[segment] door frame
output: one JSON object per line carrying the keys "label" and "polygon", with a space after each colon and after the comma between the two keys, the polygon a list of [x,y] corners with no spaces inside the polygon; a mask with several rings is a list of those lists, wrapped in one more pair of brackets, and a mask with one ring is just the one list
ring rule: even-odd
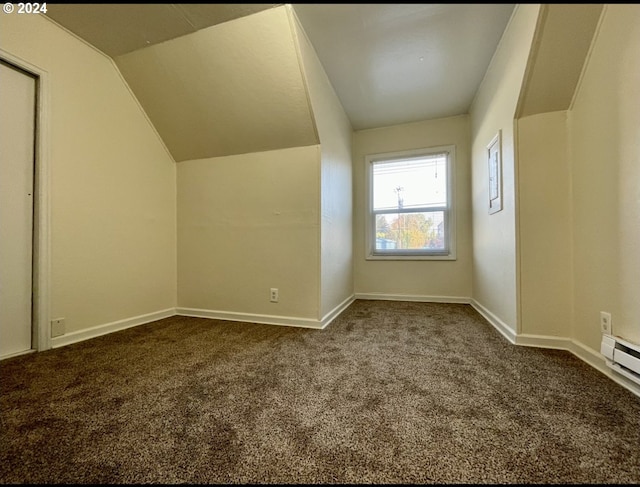
{"label": "door frame", "polygon": [[43,351],[51,348],[50,309],[50,210],[50,145],[49,141],[50,105],[50,81],[48,72],[37,66],[0,48],[0,57],[3,61],[31,74],[36,77],[34,175],[33,230],[32,310],[32,350]]}

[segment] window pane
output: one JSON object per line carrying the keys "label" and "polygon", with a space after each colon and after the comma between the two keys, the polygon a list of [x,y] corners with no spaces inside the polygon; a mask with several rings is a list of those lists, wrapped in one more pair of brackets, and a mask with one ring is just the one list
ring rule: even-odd
{"label": "window pane", "polygon": [[397,161],[383,161],[373,163],[373,202],[374,210],[445,206],[447,199],[447,154],[439,154],[431,156]]}
{"label": "window pane", "polygon": [[444,211],[430,212],[404,213],[376,215],[375,229],[376,233],[375,250],[417,250],[440,251],[446,250],[444,222]]}

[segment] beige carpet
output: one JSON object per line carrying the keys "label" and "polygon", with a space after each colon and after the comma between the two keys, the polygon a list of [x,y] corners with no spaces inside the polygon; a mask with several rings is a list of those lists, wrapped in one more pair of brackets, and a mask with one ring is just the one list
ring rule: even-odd
{"label": "beige carpet", "polygon": [[484,483],[640,483],[640,399],[568,352],[512,346],[468,305],[366,301],[356,301],[324,331],[181,317],[173,317],[65,347],[0,362],[1,439],[0,448],[0,481],[6,483]]}

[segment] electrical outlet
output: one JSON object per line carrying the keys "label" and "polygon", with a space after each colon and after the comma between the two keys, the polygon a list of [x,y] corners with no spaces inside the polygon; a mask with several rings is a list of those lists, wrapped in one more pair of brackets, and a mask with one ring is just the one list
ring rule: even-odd
{"label": "electrical outlet", "polygon": [[612,330],[611,321],[612,321],[610,313],[601,311],[600,314],[601,333],[610,335],[612,334]]}
{"label": "electrical outlet", "polygon": [[275,303],[278,302],[279,298],[279,293],[277,288],[271,288],[270,291],[270,301]]}
{"label": "electrical outlet", "polygon": [[51,337],[55,337],[60,336],[65,334],[65,325],[64,318],[61,318],[57,319],[51,320]]}

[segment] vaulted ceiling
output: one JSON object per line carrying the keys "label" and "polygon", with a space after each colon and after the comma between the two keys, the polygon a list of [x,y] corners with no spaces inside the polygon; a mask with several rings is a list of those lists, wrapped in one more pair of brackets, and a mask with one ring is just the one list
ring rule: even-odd
{"label": "vaulted ceiling", "polygon": [[[355,130],[467,114],[513,11],[515,4],[49,4],[47,16],[112,57],[177,161],[314,144],[318,143],[296,36],[299,30],[309,38]],[[602,8],[601,4],[543,6],[518,110],[521,115],[568,108]]]}
{"label": "vaulted ceiling", "polygon": [[115,61],[177,162],[179,161],[319,144],[288,14],[284,6],[260,12],[116,57]]}
{"label": "vaulted ceiling", "polygon": [[129,52],[195,32],[202,29],[252,14],[281,4],[116,4],[73,4],[55,3],[49,5],[46,15],[113,58]]}

